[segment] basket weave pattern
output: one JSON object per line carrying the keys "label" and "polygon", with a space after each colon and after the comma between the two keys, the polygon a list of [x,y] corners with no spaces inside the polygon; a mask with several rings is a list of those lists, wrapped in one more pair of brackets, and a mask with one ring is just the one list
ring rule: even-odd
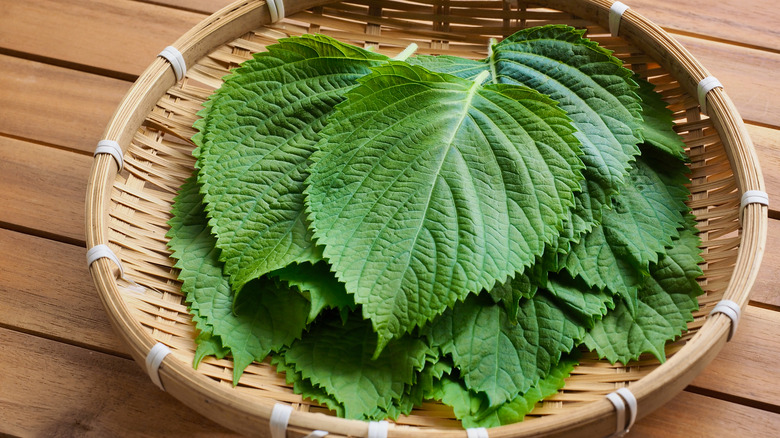
{"label": "basket weave pattern", "polygon": [[[730,161],[711,119],[701,114],[697,99],[684,91],[680,83],[658,63],[621,37],[612,37],[607,30],[597,24],[559,11],[536,7],[510,8],[505,2],[421,1],[359,1],[329,5],[298,13],[274,25],[261,27],[223,46],[217,47],[189,68],[185,79],[168,89],[134,135],[125,155],[125,168],[112,182],[108,229],[109,244],[122,261],[126,275],[147,289],[141,294],[117,280],[120,293],[134,319],[155,340],[170,346],[174,359],[190,364],[194,356],[196,335],[166,243],[167,223],[176,191],[193,171],[192,125],[201,106],[231,70],[281,37],[319,32],[351,44],[374,47],[376,51],[393,56],[415,41],[420,47],[417,53],[454,55],[478,59],[485,57],[490,38],[500,39],[524,27],[563,22],[587,30],[587,36],[609,49],[631,69],[654,84],[674,113],[677,131],[683,136],[691,162],[691,197],[688,203],[697,218],[702,242],[704,275],[700,281],[705,292],[699,299],[701,307],[686,334],[666,346],[668,357],[678,352],[703,324],[711,308],[723,297],[733,272],[740,244],[739,189]],[[606,394],[641,379],[660,365],[652,355],[628,364],[608,364],[587,352],[561,392],[538,405],[530,417],[559,415],[593,401],[603,399]],[[266,363],[250,365],[234,390],[260,402],[291,402],[296,410],[329,413],[325,408],[299,397],[271,365]],[[423,427],[461,428],[448,407],[435,403],[427,403],[397,421],[401,424]],[[211,378],[215,384],[229,389],[232,378],[232,361],[207,358],[195,372]]]}

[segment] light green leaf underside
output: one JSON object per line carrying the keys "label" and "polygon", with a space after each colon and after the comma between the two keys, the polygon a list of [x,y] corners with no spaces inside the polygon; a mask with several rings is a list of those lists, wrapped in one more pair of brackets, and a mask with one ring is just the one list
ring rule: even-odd
{"label": "light green leaf underside", "polygon": [[[244,370],[253,361],[262,361],[270,352],[275,351],[292,342],[303,330],[309,310],[309,303],[303,296],[288,289],[281,289],[269,280],[259,280],[248,285],[241,297],[234,305],[233,295],[227,276],[223,275],[222,264],[219,260],[214,238],[210,232],[202,205],[202,200],[197,183],[194,178],[190,178],[183,185],[173,207],[173,218],[170,222],[169,245],[177,261],[175,267],[180,269],[179,278],[182,282],[182,289],[201,323],[199,328],[208,332],[209,327],[213,337],[218,337],[223,349],[229,349],[234,361],[234,385]],[[215,343],[200,350],[204,353],[215,349]]]}
{"label": "light green leaf underside", "polygon": [[454,365],[460,370],[460,375],[469,391],[485,394],[489,407],[498,406],[524,393],[547,375],[558,362],[562,354],[570,352],[585,334],[584,328],[571,319],[558,305],[545,294],[538,292],[533,298],[521,300],[516,325],[510,322],[505,309],[488,298],[473,295],[456,305],[434,321],[428,331],[431,345],[442,349],[443,353],[452,355]]}
{"label": "light green leaf underside", "polygon": [[700,242],[689,220],[686,229],[681,232],[681,236],[656,265],[651,265],[650,276],[638,291],[638,310],[634,313],[630,312],[625,303],[621,301],[617,302],[614,310],[610,312],[587,333],[584,340],[586,346],[611,362],[625,363],[637,359],[644,353],[651,353],[661,361],[665,360],[665,344],[680,335],[687,327],[687,323],[693,320],[692,312],[698,309],[697,297],[702,291],[696,280],[702,273],[697,264],[701,259],[698,246]]}
{"label": "light green leaf underside", "polygon": [[287,286],[296,288],[312,303],[307,323],[311,323],[325,308],[339,309],[343,311],[350,311],[356,308],[353,296],[347,293],[343,284],[338,281],[330,270],[329,265],[322,260],[314,264],[308,263],[295,263],[269,273],[268,275],[281,281]]}
{"label": "light green leaf underside", "polygon": [[356,79],[369,72],[369,67],[383,61],[386,57],[343,44],[325,36],[305,36],[285,39],[245,63],[229,77],[200,114],[205,117],[195,125],[203,133],[196,137],[199,175],[213,232],[233,288],[237,290],[253,279],[294,262],[317,262],[321,257],[320,251],[313,244],[304,209],[303,193],[309,159],[326,118],[346,90],[356,85]]}
{"label": "light green leaf underside", "polygon": [[294,342],[285,352],[284,361],[303,377],[327,392],[344,407],[344,417],[355,419],[362,419],[381,410],[391,409],[394,402],[401,399],[408,385],[414,381],[416,373],[424,366],[429,348],[420,339],[405,337],[389,343],[378,358],[372,359],[377,340],[369,322],[364,320],[357,313],[352,313],[344,325],[338,317],[317,321],[301,339]]}
{"label": "light green leaf underside", "polygon": [[363,309],[364,316],[371,319],[382,344],[425,323],[468,294],[486,288],[531,264],[558,232],[573,203],[573,193],[579,186],[581,164],[576,140],[565,115],[544,96],[522,86],[484,85],[396,62],[374,69],[337,109],[323,133],[318,152],[313,155],[307,201],[316,237],[337,275]]}
{"label": "light green leaf underside", "polygon": [[461,420],[464,428],[474,428],[481,427],[490,428],[522,421],[526,415],[530,413],[539,402],[555,394],[564,386],[566,380],[577,363],[576,354],[571,357],[564,357],[550,372],[546,377],[538,382],[525,393],[517,396],[511,400],[495,407],[490,407],[483,397],[468,390],[460,380],[450,375],[446,375],[436,382],[435,388],[432,393],[433,397],[452,407],[457,418]]}
{"label": "light green leaf underside", "polygon": [[300,394],[304,399],[311,399],[327,407],[335,412],[337,416],[344,417],[344,406],[321,387],[314,385],[310,380],[303,377],[300,372],[297,372],[293,366],[287,364],[284,358],[284,350],[271,358],[271,363],[276,366],[278,373],[285,373],[286,382],[293,385],[293,390],[296,394]]}

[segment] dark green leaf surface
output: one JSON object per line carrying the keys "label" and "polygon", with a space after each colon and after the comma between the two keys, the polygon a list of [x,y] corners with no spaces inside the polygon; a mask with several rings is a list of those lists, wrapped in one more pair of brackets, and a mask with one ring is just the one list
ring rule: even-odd
{"label": "dark green leaf surface", "polygon": [[313,244],[304,209],[303,192],[310,157],[326,118],[348,89],[356,85],[356,79],[369,72],[369,67],[384,61],[386,57],[343,44],[325,36],[305,36],[282,40],[240,67],[229,77],[200,114],[204,117],[195,125],[202,133],[192,139],[200,146],[197,150],[199,175],[212,228],[233,289],[238,290],[253,279],[294,262],[316,262],[321,258],[319,250]]}
{"label": "dark green leaf surface", "polygon": [[387,345],[379,357],[372,360],[377,340],[370,323],[353,313],[344,325],[337,317],[315,323],[307,333],[288,348],[284,355],[285,361],[306,379],[324,390],[344,406],[345,418],[363,419],[381,410],[391,409],[394,401],[402,397],[408,385],[412,383],[416,374],[424,365],[428,348],[421,340],[410,337],[400,338]]}
{"label": "dark green leaf surface", "polygon": [[651,263],[656,263],[660,254],[664,253],[678,235],[678,230],[683,224],[683,213],[687,211],[685,203],[689,193],[683,184],[687,181],[685,165],[677,161],[667,162],[658,160],[657,156],[650,151],[646,151],[632,169],[628,183],[623,186],[619,195],[615,196],[613,209],[604,212],[602,225],[595,228],[572,247],[570,252],[559,255],[559,266],[563,267],[573,276],[582,278],[589,287],[608,290],[622,297],[629,305],[629,309],[636,310],[636,292]]}

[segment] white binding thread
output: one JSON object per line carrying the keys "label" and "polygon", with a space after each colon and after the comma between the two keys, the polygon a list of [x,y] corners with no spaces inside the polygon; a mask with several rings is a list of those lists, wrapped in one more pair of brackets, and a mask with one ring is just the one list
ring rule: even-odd
{"label": "white binding thread", "polygon": [[270,418],[270,430],[272,438],[285,438],[290,416],[293,410],[292,406],[279,403],[276,403],[273,408]]}
{"label": "white binding thread", "polygon": [[271,22],[275,23],[279,21],[285,17],[284,0],[266,0],[267,5],[269,9],[269,13],[271,17]]}
{"label": "white binding thread", "polygon": [[160,366],[163,360],[171,351],[168,347],[159,342],[152,347],[146,357],[146,368],[149,375],[154,384],[163,391],[165,391],[160,378],[159,371]]}
{"label": "white binding thread", "polygon": [[108,140],[104,139],[104,140],[99,141],[93,156],[97,156],[99,154],[109,154],[113,157],[116,162],[118,167],[118,171],[121,172],[123,168],[123,153],[120,145],[116,141],[112,140]]}
{"label": "white binding thread", "polygon": [[[286,438],[286,434],[289,423],[289,420],[293,410],[292,406],[280,403],[276,403],[273,408],[270,418],[269,426],[272,438]],[[328,435],[328,432],[323,430],[314,430],[303,438],[322,438]]]}
{"label": "white binding thread", "polygon": [[130,285],[129,289],[135,292],[141,293],[145,292],[145,288],[126,276],[125,275],[121,262],[114,252],[105,244],[99,244],[89,249],[86,256],[88,268],[97,260],[101,258],[107,258],[113,262],[119,269],[119,278],[129,283]]}
{"label": "white binding thread", "polygon": [[710,313],[709,317],[716,313],[721,313],[730,318],[732,322],[727,340],[730,341],[735,333],[741,314],[741,309],[737,303],[733,301],[724,299],[717,304]]}
{"label": "white binding thread", "polygon": [[615,1],[612,5],[609,12],[609,28],[610,32],[613,37],[617,37],[618,35],[620,25],[624,12],[630,8],[620,1]]}
{"label": "white binding thread", "polygon": [[369,422],[367,438],[387,438],[389,425],[388,421],[372,421]]}
{"label": "white binding thread", "polygon": [[713,89],[718,87],[723,88],[722,84],[718,80],[718,79],[712,76],[707,76],[700,81],[697,86],[697,92],[699,104],[701,108],[701,112],[706,115],[708,115],[706,98],[708,93]]}
{"label": "white binding thread", "polygon": [[179,50],[172,46],[167,46],[158,56],[163,58],[167,60],[172,67],[176,78],[176,82],[177,82],[183,79],[186,73],[186,64],[182,55]]}
{"label": "white binding thread", "polygon": [[467,438],[489,438],[489,435],[487,429],[483,427],[479,427],[481,428],[469,428],[466,430],[467,434]]}
{"label": "white binding thread", "polygon": [[[638,405],[637,400],[631,391],[624,387],[606,395],[607,399],[612,403],[616,410],[617,415],[616,432],[609,437],[621,437],[629,432],[637,417]],[[626,414],[628,414],[628,421],[626,421]],[[626,408],[629,411],[626,413]]]}
{"label": "white binding thread", "polygon": [[766,192],[757,190],[750,190],[744,192],[741,198],[739,216],[740,222],[742,222],[743,211],[746,206],[754,203],[763,205],[768,206],[769,202],[768,194]]}
{"label": "white binding thread", "polygon": [[119,259],[111,249],[107,245],[103,244],[99,244],[89,249],[86,256],[88,266],[90,266],[97,260],[101,258],[107,258],[113,262],[119,268],[120,274],[120,278],[125,279],[124,274],[123,268]]}

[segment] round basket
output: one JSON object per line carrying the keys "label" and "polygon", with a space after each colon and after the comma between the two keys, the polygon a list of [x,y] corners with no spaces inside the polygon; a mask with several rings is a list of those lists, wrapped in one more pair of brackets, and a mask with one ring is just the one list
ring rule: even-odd
{"label": "round basket", "polygon": [[[267,434],[273,407],[279,403],[293,406],[286,436],[304,436],[318,428],[336,436],[367,436],[369,423],[335,418],[328,410],[296,395],[269,363],[251,364],[236,388],[231,385],[232,361],[208,359],[196,370],[192,368],[196,332],[183,297],[165,237],[173,199],[180,185],[193,172],[192,126],[203,103],[230,70],[280,37],[319,32],[352,44],[371,47],[393,56],[415,41],[421,53],[484,58],[490,38],[500,39],[523,27],[562,22],[587,30],[587,36],[613,51],[630,68],[657,86],[673,112],[677,131],[685,138],[692,174],[690,206],[697,217],[704,259],[700,308],[685,335],[666,346],[669,359],[663,365],[650,356],[628,364],[610,364],[586,353],[560,393],[539,404],[525,422],[489,429],[489,436],[606,436],[622,428],[613,404],[604,396],[627,385],[638,401],[638,417],[653,411],[677,394],[712,360],[726,342],[732,322],[722,314],[707,315],[720,300],[728,299],[745,306],[762,257],[767,227],[767,206],[757,204],[739,205],[743,192],[764,189],[758,162],[742,121],[723,89],[715,88],[700,98],[697,86],[709,74],[689,53],[661,29],[630,9],[619,15],[611,11],[611,0],[535,1],[400,0],[333,2],[322,0],[286,1],[286,18],[273,24],[266,1],[241,0],[217,12],[174,43],[188,69],[180,81],[169,61],[160,57],[153,61],[124,98],[106,130],[104,139],[116,141],[124,153],[123,161],[108,154],[96,154],[87,192],[87,248],[108,244],[124,272],[104,256],[91,263],[91,273],[111,321],[137,361],[145,367],[151,350],[159,342],[171,351],[152,378],[177,399],[215,421],[244,434]],[[390,437],[433,433],[442,437],[465,437],[466,433],[447,406],[429,402],[389,426]]]}

